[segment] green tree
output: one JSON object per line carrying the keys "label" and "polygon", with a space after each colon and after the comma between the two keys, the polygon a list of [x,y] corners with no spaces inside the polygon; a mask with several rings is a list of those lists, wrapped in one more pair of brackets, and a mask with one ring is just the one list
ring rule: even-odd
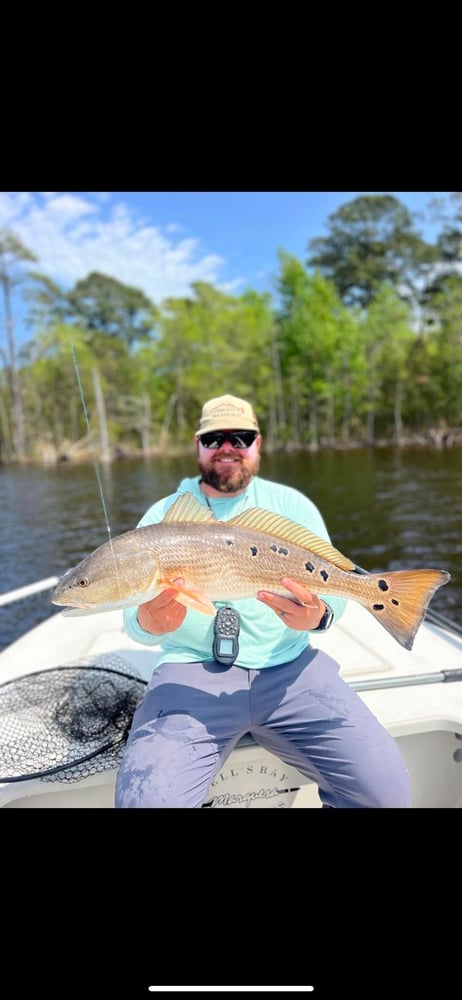
{"label": "green tree", "polygon": [[[0,283],[2,288],[7,342],[7,350],[4,356],[8,377],[8,386],[11,398],[12,446],[12,454],[16,460],[23,461],[26,456],[25,430],[20,381],[17,363],[17,355],[13,316],[11,302],[12,289],[26,279],[22,265],[26,262],[37,261],[35,254],[23,245],[21,241],[10,230],[1,230],[0,235]],[[9,457],[10,449],[9,435],[5,417],[2,418],[3,434],[7,457]]]}
{"label": "green tree", "polygon": [[342,423],[342,437],[348,441],[354,386],[352,375],[358,340],[356,319],[341,304],[333,284],[325,280],[319,272],[310,275],[295,256],[279,251],[280,271],[277,283],[281,306],[278,313],[279,339],[282,370],[287,396],[290,401],[290,442],[295,446],[309,438],[312,447],[318,447],[322,436],[330,446],[335,443],[338,421]]}
{"label": "green tree", "polygon": [[23,352],[23,375],[25,403],[32,449],[42,440],[51,442],[58,454],[68,442],[76,443],[88,434],[79,389],[74,358],[78,367],[78,375],[84,395],[91,410],[91,401],[93,397],[93,387],[91,373],[96,361],[86,340],[86,331],[76,326],[56,323],[37,335],[25,345]]}
{"label": "green tree", "polygon": [[368,378],[367,423],[367,442],[372,443],[374,439],[376,419],[380,415],[384,424],[392,412],[394,441],[400,446],[404,440],[403,409],[409,376],[409,359],[416,335],[411,326],[411,316],[409,306],[400,299],[395,290],[389,283],[385,282],[380,288],[363,321]]}
{"label": "green tree", "polygon": [[159,419],[159,408],[163,413],[160,443],[166,443],[170,436],[178,442],[184,442],[189,438],[206,391],[211,396],[230,391],[242,396],[249,395],[257,404],[264,399],[266,410],[270,396],[269,387],[272,379],[271,350],[272,315],[268,296],[250,292],[237,297],[227,295],[202,282],[192,285],[193,298],[167,299],[161,304],[158,326],[159,336],[152,346],[153,366],[162,383],[153,403],[154,419]]}
{"label": "green tree", "polygon": [[437,318],[436,331],[431,335],[436,347],[434,357],[433,375],[440,389],[437,416],[442,425],[460,426],[462,422],[462,280],[457,274],[448,278],[439,294],[433,299],[433,307]]}
{"label": "green tree", "polygon": [[98,272],[91,272],[86,278],[79,281],[67,295],[70,312],[76,323],[93,334],[102,333],[106,335],[120,338],[130,350],[136,342],[148,339],[153,331],[154,305],[143,292]]}
{"label": "green tree", "polygon": [[307,262],[309,267],[318,268],[325,277],[333,282],[342,301],[348,305],[358,304],[361,308],[368,308],[383,281],[391,283],[402,297],[417,303],[422,283],[430,272],[438,256],[436,248],[422,239],[414,225],[414,215],[397,199],[390,195],[364,195],[346,204],[327,218],[328,236],[310,240],[308,247],[311,254]]}
{"label": "green tree", "polygon": [[462,253],[462,192],[454,192],[446,199],[433,199],[429,204],[432,221],[439,223],[442,228],[437,238],[436,245],[438,261],[431,273],[422,291],[422,303],[426,311],[425,316],[426,325],[430,327],[435,320],[435,315],[433,305],[435,298],[445,292],[448,280],[461,275]]}
{"label": "green tree", "polygon": [[27,325],[32,328],[43,330],[53,324],[64,323],[70,315],[70,308],[67,295],[63,288],[46,275],[38,272],[31,272],[30,277],[32,284],[25,292],[24,298],[31,303],[26,319]]}

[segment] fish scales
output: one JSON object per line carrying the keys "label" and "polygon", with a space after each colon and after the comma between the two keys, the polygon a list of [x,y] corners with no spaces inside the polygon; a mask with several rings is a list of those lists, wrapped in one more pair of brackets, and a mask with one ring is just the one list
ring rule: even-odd
{"label": "fish scales", "polygon": [[[275,590],[282,595],[293,598],[293,594],[281,585],[281,577],[290,577],[311,589],[347,597],[366,590],[366,578],[348,575],[316,554],[289,542],[283,542],[275,537],[243,528],[230,530],[225,522],[212,525],[176,525],[170,536],[166,525],[158,561],[161,576],[168,579],[178,575],[185,580],[185,586],[197,587],[207,593],[212,601],[235,600],[255,597],[260,589]],[[158,525],[143,528],[147,535]]]}

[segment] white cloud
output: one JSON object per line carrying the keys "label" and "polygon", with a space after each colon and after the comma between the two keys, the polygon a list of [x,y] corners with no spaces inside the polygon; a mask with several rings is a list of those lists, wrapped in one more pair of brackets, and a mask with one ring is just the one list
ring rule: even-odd
{"label": "white cloud", "polygon": [[10,228],[38,258],[36,268],[67,288],[93,270],[105,273],[124,283],[141,289],[157,304],[167,297],[180,297],[190,294],[191,283],[198,281],[209,282],[227,291],[235,290],[241,282],[237,279],[226,284],[222,278],[226,261],[217,254],[203,252],[199,238],[178,236],[185,228],[173,221],[162,229],[133,211],[125,202],[119,201],[110,206],[110,193],[28,192],[0,192],[0,228]]}

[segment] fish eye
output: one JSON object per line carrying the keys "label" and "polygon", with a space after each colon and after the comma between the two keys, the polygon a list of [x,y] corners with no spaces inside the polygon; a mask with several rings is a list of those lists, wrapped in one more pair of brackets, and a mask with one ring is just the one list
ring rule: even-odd
{"label": "fish eye", "polygon": [[87,587],[89,584],[89,579],[86,577],[82,577],[77,580],[77,586],[83,588]]}

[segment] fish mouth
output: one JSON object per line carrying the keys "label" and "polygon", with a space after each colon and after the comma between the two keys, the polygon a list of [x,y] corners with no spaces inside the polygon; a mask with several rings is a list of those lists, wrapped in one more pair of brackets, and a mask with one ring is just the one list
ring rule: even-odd
{"label": "fish mouth", "polygon": [[[61,608],[68,606],[72,607],[73,606],[69,601],[62,597],[58,594],[57,595],[53,594],[51,598],[51,603]],[[78,607],[86,608],[92,606],[83,603],[81,604],[79,603]]]}
{"label": "fish mouth", "polygon": [[88,604],[80,603],[76,606],[67,601],[63,598],[56,597],[52,597],[51,603],[57,606],[64,613],[70,610],[75,609],[90,610],[94,605]]}
{"label": "fish mouth", "polygon": [[69,606],[61,608],[61,615],[64,617],[72,617],[104,613],[114,610],[113,606],[106,607],[100,605],[95,607],[91,606],[79,607],[78,608]]}
{"label": "fish mouth", "polygon": [[62,600],[59,594],[60,593],[53,592],[50,598],[50,602],[53,604],[60,605],[67,602]]}

